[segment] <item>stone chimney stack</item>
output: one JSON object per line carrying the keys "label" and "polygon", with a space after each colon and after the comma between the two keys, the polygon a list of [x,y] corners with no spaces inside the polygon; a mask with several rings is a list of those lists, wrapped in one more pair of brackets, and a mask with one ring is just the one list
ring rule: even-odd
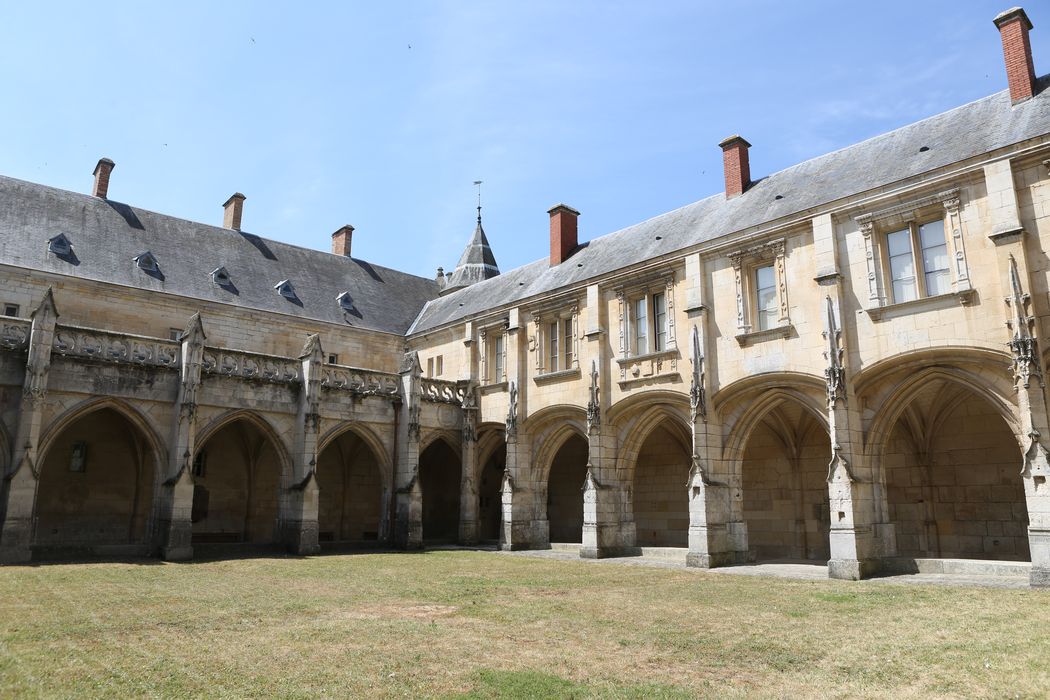
{"label": "stone chimney stack", "polygon": [[332,234],[332,239],[331,250],[332,254],[347,257],[351,257],[351,253],[352,235],[355,227],[349,225],[345,225]]}
{"label": "stone chimney stack", "polygon": [[243,203],[246,198],[243,194],[236,192],[224,203],[224,228],[240,231],[243,209]]}
{"label": "stone chimney stack", "polygon": [[115,166],[115,162],[108,158],[101,158],[98,162],[94,171],[94,185],[92,195],[106,200],[108,193],[108,189],[111,173]]}
{"label": "stone chimney stack", "polygon": [[1036,79],[1029,35],[1033,26],[1022,7],[1014,7],[999,14],[993,21],[1000,31],[1011,100],[1015,104],[1034,96]]}
{"label": "stone chimney stack", "polygon": [[578,245],[578,217],[580,213],[576,210],[563,204],[557,204],[548,211],[550,218],[550,265],[555,266],[564,261]]}
{"label": "stone chimney stack", "polygon": [[723,151],[723,156],[725,187],[725,194],[727,199],[740,195],[751,185],[748,148],[752,145],[739,135],[734,135],[722,141],[719,145]]}

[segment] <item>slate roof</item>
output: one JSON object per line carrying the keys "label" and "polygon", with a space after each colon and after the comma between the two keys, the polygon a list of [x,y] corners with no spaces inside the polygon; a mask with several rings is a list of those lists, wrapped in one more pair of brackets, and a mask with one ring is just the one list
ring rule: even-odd
{"label": "slate roof", "polygon": [[490,309],[565,287],[649,259],[670,253],[898,181],[1050,132],[1050,90],[1043,90],[1050,82],[1050,75],[1040,79],[1036,97],[1012,107],[1007,90],[848,147],[798,164],[755,182],[743,195],[727,200],[723,192],[630,227],[586,242],[563,263],[551,269],[546,258],[428,302],[408,333],[419,333]]}
{"label": "slate roof", "polygon": [[445,288],[451,290],[472,285],[483,280],[492,278],[500,274],[495,258],[483,229],[479,206],[476,228],[471,238]]}
{"label": "slate roof", "polygon": [[[357,260],[269,240],[250,234],[175,218],[107,200],[0,176],[0,263],[9,265],[272,312],[286,313],[308,319],[403,335],[426,301],[438,297],[437,282]],[[72,254],[60,257],[48,251],[48,240],[63,233],[72,244]],[[160,267],[157,273],[137,267],[134,257],[150,251]],[[212,272],[221,267],[227,270],[232,284],[222,287],[213,281]],[[295,299],[284,298],[274,287],[286,279],[294,287]],[[350,302],[341,307],[336,297],[349,291]],[[195,309],[187,305],[187,320]]]}

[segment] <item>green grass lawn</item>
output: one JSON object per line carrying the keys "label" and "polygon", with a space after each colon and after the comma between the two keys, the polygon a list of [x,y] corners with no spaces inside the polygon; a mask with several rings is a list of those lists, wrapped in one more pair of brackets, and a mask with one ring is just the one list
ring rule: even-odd
{"label": "green grass lawn", "polygon": [[1045,697],[1050,690],[1050,592],[778,579],[520,557],[481,552],[454,551],[419,554],[367,554],[308,558],[266,558],[179,564],[154,562],[44,565],[0,568],[0,696],[25,698],[158,696],[167,697],[450,697],[454,698],[776,696],[896,697]]}

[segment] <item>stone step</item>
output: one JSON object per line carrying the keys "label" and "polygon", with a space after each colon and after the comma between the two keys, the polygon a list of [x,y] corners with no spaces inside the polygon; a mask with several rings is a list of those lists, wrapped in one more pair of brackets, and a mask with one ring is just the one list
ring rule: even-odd
{"label": "stone step", "polygon": [[888,573],[955,574],[975,576],[1002,576],[1027,578],[1030,574],[1031,568],[1030,562],[995,560],[936,558],[920,558],[896,557],[884,560],[883,569]]}

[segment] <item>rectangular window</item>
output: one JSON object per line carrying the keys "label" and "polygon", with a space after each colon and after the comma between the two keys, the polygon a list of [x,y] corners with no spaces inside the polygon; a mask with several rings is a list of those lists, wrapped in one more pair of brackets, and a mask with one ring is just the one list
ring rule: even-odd
{"label": "rectangular window", "polygon": [[19,306],[20,305],[7,303],[8,304],[4,304],[4,315],[10,317],[18,317],[20,309]]}
{"label": "rectangular window", "polygon": [[951,292],[951,280],[943,220],[935,220],[918,225],[912,224],[906,228],[886,234],[886,246],[893,303],[901,303],[924,297],[945,294]]}
{"label": "rectangular window", "polygon": [[435,369],[437,377],[443,375],[443,355],[437,355],[435,362]]}
{"label": "rectangular window", "polygon": [[654,352],[661,352],[667,349],[667,313],[666,294],[662,292],[653,295],[654,348]]}
{"label": "rectangular window", "polygon": [[432,357],[427,359],[427,376],[431,377],[435,376],[434,373],[434,358]]}
{"label": "rectangular window", "polygon": [[564,359],[563,368],[567,370],[572,368],[573,364],[572,356],[573,354],[573,322],[572,318],[567,318],[563,320],[562,350]]}
{"label": "rectangular window", "polygon": [[754,273],[755,285],[755,293],[757,324],[758,330],[765,330],[776,327],[778,323],[778,305],[774,267],[771,265],[756,268]]}
{"label": "rectangular window", "polygon": [[493,373],[492,382],[498,383],[503,381],[504,373],[504,336],[501,334],[497,334],[494,339],[493,346],[493,356],[492,361]]}
{"label": "rectangular window", "polygon": [[330,353],[328,356],[328,364],[339,364],[339,358],[338,354]]}
{"label": "rectangular window", "polygon": [[169,339],[173,341],[179,341],[182,331],[178,328],[169,328]]}
{"label": "rectangular window", "polygon": [[548,330],[549,354],[550,366],[547,371],[554,372],[559,371],[559,321],[549,324]]}
{"label": "rectangular window", "polygon": [[889,263],[893,300],[898,303],[916,299],[918,294],[911,240],[911,232],[909,228],[887,234],[887,251]]}
{"label": "rectangular window", "polygon": [[634,301],[633,308],[633,316],[634,330],[633,334],[634,354],[639,355],[647,354],[649,351],[648,334],[648,320],[647,297],[642,297]]}
{"label": "rectangular window", "polygon": [[943,220],[936,220],[919,226],[918,230],[927,296],[932,296],[949,293],[951,284],[948,259]]}

